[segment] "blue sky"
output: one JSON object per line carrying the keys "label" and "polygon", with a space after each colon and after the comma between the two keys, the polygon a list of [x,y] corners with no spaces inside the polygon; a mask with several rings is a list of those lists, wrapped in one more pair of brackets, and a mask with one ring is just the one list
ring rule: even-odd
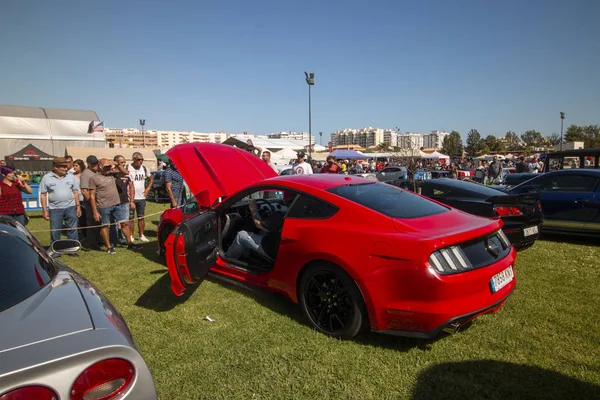
{"label": "blue sky", "polygon": [[368,126],[399,128],[403,131],[458,130],[465,139],[468,129],[475,128],[484,135],[535,129],[546,135],[560,131],[559,111],[566,111],[566,124],[600,124],[600,34],[597,29],[600,0],[463,1],[459,0],[419,1],[335,1],[229,0],[166,1],[19,1],[0,1],[0,104],[7,104],[95,110],[109,127],[132,127],[145,117],[147,129],[160,129],[265,133],[283,130],[308,131],[308,91],[303,71],[314,71],[316,83],[312,90],[312,132],[324,131],[324,142],[333,130]]}

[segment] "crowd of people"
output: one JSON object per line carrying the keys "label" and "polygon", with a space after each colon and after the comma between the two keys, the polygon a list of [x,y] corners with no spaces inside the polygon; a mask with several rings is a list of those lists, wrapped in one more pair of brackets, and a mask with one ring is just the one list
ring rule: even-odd
{"label": "crowd of people", "polygon": [[[53,158],[52,170],[44,175],[40,181],[39,192],[43,218],[49,221],[51,242],[59,240],[64,231],[67,238],[84,242],[86,247],[92,250],[104,250],[111,254],[116,254],[115,246],[122,245],[131,250],[138,250],[142,247],[135,241],[149,242],[145,235],[145,218],[146,198],[153,184],[153,176],[143,164],[144,158],[140,152],[133,152],[132,163],[128,165],[124,156],[118,155],[111,160],[90,155],[84,161],[80,159],[75,160],[70,156]],[[28,183],[17,176],[14,169],[1,163],[0,168],[1,177],[0,186],[0,215],[18,220],[22,225],[27,225],[28,220],[21,193],[32,194],[32,188]],[[173,164],[169,161],[163,176],[172,207],[177,207],[184,202],[184,184],[183,179]],[[133,235],[137,225],[137,238]]]}

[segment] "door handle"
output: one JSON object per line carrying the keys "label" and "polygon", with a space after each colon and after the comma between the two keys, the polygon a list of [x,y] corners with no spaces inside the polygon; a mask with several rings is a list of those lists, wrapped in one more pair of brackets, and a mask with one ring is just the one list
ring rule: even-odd
{"label": "door handle", "polygon": [[298,240],[296,239],[284,237],[281,237],[280,242],[280,244],[284,244],[296,242]]}

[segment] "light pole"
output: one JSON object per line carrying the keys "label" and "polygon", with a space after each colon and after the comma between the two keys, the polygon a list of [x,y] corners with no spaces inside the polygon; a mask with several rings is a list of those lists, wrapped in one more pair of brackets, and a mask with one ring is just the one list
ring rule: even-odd
{"label": "light pole", "polygon": [[561,130],[560,145],[560,149],[562,152],[563,140],[563,123],[565,118],[565,114],[564,112],[560,112],[561,124]]}
{"label": "light pole", "polygon": [[143,144],[143,148],[145,148],[145,138],[144,133],[145,119],[141,119],[140,118],[139,123],[141,127],[141,129]]}
{"label": "light pole", "polygon": [[322,145],[322,138],[323,132],[319,132],[320,140],[320,145]]}
{"label": "light pole", "polygon": [[314,84],[314,73],[310,73],[304,72],[305,73],[306,81],[308,85],[309,93],[309,98],[308,96],[309,102],[309,133],[308,156],[309,160],[312,160],[311,155],[311,138],[312,134],[311,127],[311,88]]}

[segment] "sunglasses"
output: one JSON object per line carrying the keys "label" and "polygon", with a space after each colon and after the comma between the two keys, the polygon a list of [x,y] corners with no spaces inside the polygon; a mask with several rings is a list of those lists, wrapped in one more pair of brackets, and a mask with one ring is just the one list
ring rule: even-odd
{"label": "sunglasses", "polygon": [[137,158],[133,161],[144,161],[144,159],[142,158]]}

